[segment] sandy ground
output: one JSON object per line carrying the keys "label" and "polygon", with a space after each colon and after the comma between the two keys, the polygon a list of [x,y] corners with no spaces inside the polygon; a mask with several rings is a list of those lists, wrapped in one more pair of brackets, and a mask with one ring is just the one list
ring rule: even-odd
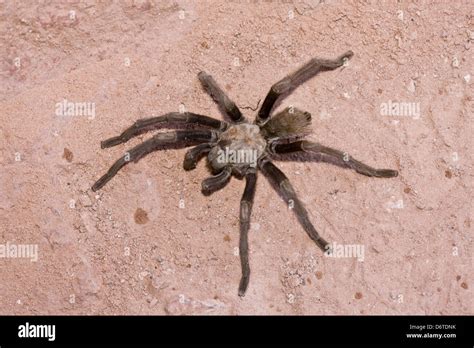
{"label": "sandy ground", "polygon": [[[0,248],[5,252],[0,260],[0,314],[473,314],[473,110],[474,3],[470,2],[350,2],[216,1],[206,3],[144,0],[118,2],[70,1],[66,3],[0,1]],[[203,160],[195,171],[186,172],[181,168],[185,149],[157,152],[125,168],[97,195],[89,188],[124,151],[150,136],[145,135],[117,147],[101,151],[99,141],[117,134],[140,118],[184,109],[221,118],[216,106],[202,90],[195,75],[202,69],[212,74],[239,106],[255,108],[273,83],[314,56],[333,58],[350,49],[356,54],[346,67],[319,75],[296,90],[281,106],[294,105],[313,113],[313,139],[342,150],[375,167],[398,169],[401,175],[393,179],[374,179],[326,163],[278,162],[278,166],[286,172],[309,211],[314,225],[329,242],[364,246],[364,261],[352,257],[326,258],[302,230],[292,212],[271,188],[263,174],[259,176],[250,234],[252,276],[246,297],[237,297],[240,268],[238,253],[238,209],[244,182],[233,178],[226,188],[206,198],[200,191],[201,181],[209,175]],[[92,103],[94,115],[58,115],[57,106],[63,101]],[[418,104],[419,114],[382,115],[382,106],[390,102]],[[12,246],[37,245],[38,260],[4,254]],[[245,114],[252,119],[256,113],[246,107]]]}

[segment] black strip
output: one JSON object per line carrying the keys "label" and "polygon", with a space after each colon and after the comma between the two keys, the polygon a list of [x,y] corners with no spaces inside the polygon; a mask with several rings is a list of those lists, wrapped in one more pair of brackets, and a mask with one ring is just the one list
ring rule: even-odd
{"label": "black strip", "polygon": [[[26,346],[49,346],[69,344],[110,344],[141,345],[149,343],[157,346],[183,344],[197,345],[202,344],[216,344],[223,345],[231,343],[248,344],[284,344],[293,346],[307,343],[314,347],[324,344],[385,344],[427,346],[445,345],[450,347],[461,346],[472,347],[474,321],[472,316],[345,316],[302,316],[285,317],[281,316],[265,317],[230,317],[214,316],[198,317],[194,316],[182,317],[131,316],[127,317],[60,316],[56,317],[48,316],[12,317],[0,317],[0,344],[2,348],[7,348],[13,345]],[[55,340],[51,342],[46,338],[18,338],[20,325],[27,323],[36,325],[55,324]],[[256,300],[256,296],[249,296],[241,300],[258,309],[263,310],[258,303],[251,304]],[[288,304],[277,304],[284,297],[278,296],[269,301],[280,308]],[[453,335],[457,337],[434,338],[433,334]],[[330,299],[322,299],[321,307],[325,307]]]}

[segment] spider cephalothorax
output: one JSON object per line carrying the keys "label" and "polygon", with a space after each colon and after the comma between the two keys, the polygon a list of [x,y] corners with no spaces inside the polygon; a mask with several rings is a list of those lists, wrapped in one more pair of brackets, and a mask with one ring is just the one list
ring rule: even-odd
{"label": "spider cephalothorax", "polygon": [[364,175],[378,177],[394,177],[398,175],[398,171],[386,169],[376,169],[354,159],[344,152],[302,139],[311,131],[311,114],[290,106],[270,118],[271,112],[277,101],[290,94],[298,85],[322,71],[333,70],[343,65],[346,60],[352,57],[353,53],[349,51],[334,60],[313,58],[298,70],[273,85],[267,95],[258,113],[254,123],[250,123],[245,119],[237,106],[222,90],[212,77],[204,72],[199,72],[198,77],[204,88],[212,97],[229,121],[221,121],[205,116],[187,112],[182,113],[172,112],[162,116],[140,119],[118,136],[101,142],[101,147],[106,148],[126,142],[133,137],[148,131],[163,128],[189,128],[158,134],[131,149],[110,168],[92,187],[93,191],[99,190],[125,165],[131,161],[136,161],[151,152],[172,146],[180,145],[184,146],[197,145],[186,152],[183,165],[185,170],[190,170],[195,168],[199,159],[207,154],[208,163],[214,175],[202,181],[202,193],[209,194],[223,187],[233,174],[246,179],[246,184],[240,205],[240,238],[239,245],[242,273],[239,289],[240,297],[245,294],[249,281],[250,270],[248,256],[248,233],[250,225],[250,218],[258,170],[262,171],[280,194],[291,206],[302,226],[309,236],[323,251],[327,251],[329,245],[318,233],[310,221],[307,211],[297,196],[287,177],[270,160],[280,154],[317,154],[333,163],[351,168]]}
{"label": "spider cephalothorax", "polygon": [[259,158],[264,154],[267,142],[262,135],[258,126],[246,123],[242,123],[235,125],[231,125],[227,130],[222,133],[216,146],[211,149],[208,156],[209,162],[214,171],[220,172],[229,166],[231,171],[239,176],[244,176],[246,172],[251,167],[255,168]]}

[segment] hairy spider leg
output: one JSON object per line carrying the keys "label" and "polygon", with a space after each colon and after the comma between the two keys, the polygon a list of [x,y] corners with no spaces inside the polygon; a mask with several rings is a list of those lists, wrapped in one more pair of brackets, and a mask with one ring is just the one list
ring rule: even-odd
{"label": "hairy spider leg", "polygon": [[238,294],[242,297],[245,295],[249,282],[250,275],[249,256],[248,237],[248,233],[250,226],[250,219],[253,203],[255,192],[257,175],[255,170],[249,171],[245,174],[246,184],[240,203],[240,229],[239,252],[241,263],[242,275],[239,286]]}
{"label": "hairy spider leg", "polygon": [[353,158],[345,152],[321,145],[321,144],[303,140],[304,141],[298,141],[286,144],[276,144],[274,147],[270,146],[275,154],[282,154],[299,152],[319,154],[328,156],[336,160],[343,165],[352,169],[361,174],[372,177],[390,178],[398,176],[398,172],[396,170],[386,169],[377,169],[367,165]]}
{"label": "hairy spider leg", "polygon": [[180,126],[191,126],[193,127],[200,126],[222,131],[228,128],[228,123],[224,121],[220,121],[207,116],[197,114],[188,112],[181,113],[177,112],[172,112],[161,116],[139,119],[130,127],[125,130],[119,135],[108,139],[101,142],[101,148],[107,148],[121,144],[126,142],[132,138],[146,132],[162,128],[170,128],[174,129]]}
{"label": "hairy spider leg", "polygon": [[343,65],[346,59],[350,59],[353,55],[353,51],[347,51],[347,52],[335,59],[329,59],[313,58],[297,70],[283,78],[283,79],[275,83],[270,89],[258,113],[256,120],[256,124],[263,124],[270,116],[271,112],[277,101],[284,94],[287,96],[301,84],[318,74],[319,72],[324,71],[333,70]]}
{"label": "hairy spider leg", "polygon": [[259,167],[268,178],[275,188],[282,196],[292,209],[296,215],[300,223],[309,236],[324,253],[327,249],[328,243],[321,237],[312,224],[309,218],[308,213],[303,204],[298,198],[289,180],[283,172],[279,169],[267,158],[262,158],[259,162]]}
{"label": "hairy spider leg", "polygon": [[175,145],[182,144],[184,146],[194,145],[204,142],[211,142],[217,140],[217,134],[215,131],[205,130],[180,130],[176,131],[164,133],[159,133],[142,143],[134,147],[127,152],[111,166],[107,173],[100,178],[92,187],[93,192],[100,189],[117,174],[120,169],[131,161],[136,162],[141,158],[150,153],[168,145]]}
{"label": "hairy spider leg", "polygon": [[203,71],[198,74],[198,78],[202,85],[204,89],[212,98],[216,103],[223,114],[230,118],[234,123],[238,123],[245,122],[246,120],[237,106],[224,92],[213,78],[212,76]]}

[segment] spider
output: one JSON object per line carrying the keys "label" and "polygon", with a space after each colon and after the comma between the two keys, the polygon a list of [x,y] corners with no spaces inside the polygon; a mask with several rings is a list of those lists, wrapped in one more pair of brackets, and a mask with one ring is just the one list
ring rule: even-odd
{"label": "spider", "polygon": [[387,169],[376,169],[353,158],[346,153],[320,144],[302,139],[311,132],[311,114],[293,107],[289,107],[271,117],[272,111],[280,101],[301,84],[321,72],[333,70],[341,66],[354,55],[349,51],[334,59],[326,59],[314,58],[273,85],[266,96],[252,124],[242,114],[237,106],[218,85],[212,76],[203,71],[198,74],[198,78],[204,89],[212,98],[227,121],[220,121],[210,117],[189,112],[171,112],[161,116],[141,119],[137,121],[119,135],[101,142],[102,149],[121,144],[145,132],[162,128],[176,129],[170,132],[156,134],[151,138],[132,148],[113,164],[108,171],[92,187],[93,192],[99,190],[118,173],[121,168],[131,161],[136,162],[149,153],[166,148],[176,148],[197,145],[186,152],[183,165],[186,171],[194,169],[200,158],[207,154],[208,163],[213,175],[202,181],[202,192],[207,195],[224,187],[233,175],[241,179],[245,178],[245,187],[240,203],[240,231],[239,250],[242,273],[238,291],[239,296],[244,296],[248,287],[250,274],[248,239],[250,219],[257,179],[257,171],[261,170],[279,194],[290,206],[303,228],[320,249],[326,252],[330,246],[319,234],[310,221],[307,210],[299,199],[285,174],[273,164],[272,160],[286,154],[316,154],[327,161],[343,167],[348,167],[365,176],[389,178],[398,176],[398,171]]}

